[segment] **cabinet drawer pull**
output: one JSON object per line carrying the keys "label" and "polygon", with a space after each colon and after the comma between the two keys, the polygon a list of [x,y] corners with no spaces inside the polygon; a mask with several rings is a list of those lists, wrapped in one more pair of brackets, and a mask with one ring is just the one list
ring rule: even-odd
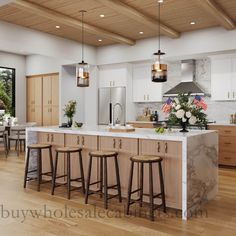
{"label": "cabinet drawer pull", "polygon": [[224,130],[225,133],[231,133],[231,130]]}
{"label": "cabinet drawer pull", "polygon": [[80,138],[81,137],[77,136],[77,145],[81,144],[80,143]]}
{"label": "cabinet drawer pull", "polygon": [[167,153],[168,149],[168,145],[169,144],[165,143],[165,153]]}
{"label": "cabinet drawer pull", "polygon": [[116,141],[117,140],[113,139],[113,147],[115,150],[116,146]]}
{"label": "cabinet drawer pull", "polygon": [[229,142],[226,142],[223,144],[227,145],[231,145],[233,143]]}
{"label": "cabinet drawer pull", "polygon": [[158,142],[157,145],[157,150],[159,154],[160,151],[160,142]]}
{"label": "cabinet drawer pull", "polygon": [[82,137],[82,143],[83,147],[85,143],[85,139],[83,135]]}
{"label": "cabinet drawer pull", "polygon": [[230,157],[224,157],[225,160],[229,160],[233,158]]}
{"label": "cabinet drawer pull", "polygon": [[119,148],[122,149],[122,140],[120,138],[119,143]]}
{"label": "cabinet drawer pull", "polygon": [[50,136],[51,135],[47,134],[47,142],[51,141],[50,140]]}
{"label": "cabinet drawer pull", "polygon": [[51,134],[51,142],[54,142],[54,136],[55,135]]}

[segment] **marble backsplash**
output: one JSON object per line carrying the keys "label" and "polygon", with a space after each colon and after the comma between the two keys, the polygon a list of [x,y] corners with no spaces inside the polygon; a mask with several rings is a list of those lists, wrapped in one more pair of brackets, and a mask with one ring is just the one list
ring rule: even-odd
{"label": "marble backsplash", "polygon": [[[203,98],[208,106],[208,108],[206,112],[208,116],[208,120],[212,121],[213,120],[219,123],[229,123],[230,118],[230,114],[236,113],[236,101],[212,101],[210,97],[208,96]],[[203,59],[196,60],[196,80],[201,87],[207,94],[211,94],[211,72],[210,59],[207,58]],[[168,81],[164,84],[163,88],[163,92],[165,92],[172,88],[176,85],[181,81],[181,61],[168,63]],[[157,103],[137,103],[136,106],[137,116],[142,115],[144,108],[149,107],[153,111],[157,110],[159,115],[159,120],[163,120],[166,119],[166,115],[161,110],[163,104],[159,102]],[[163,101],[167,100],[163,97]]]}

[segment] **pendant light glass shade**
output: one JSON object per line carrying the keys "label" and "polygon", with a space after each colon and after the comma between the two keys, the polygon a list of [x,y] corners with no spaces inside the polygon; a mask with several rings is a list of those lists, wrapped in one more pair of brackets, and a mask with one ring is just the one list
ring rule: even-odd
{"label": "pendant light glass shade", "polygon": [[89,85],[89,67],[88,63],[84,62],[84,13],[86,12],[85,10],[81,10],[82,18],[82,61],[79,63],[78,64],[76,68],[76,73],[77,87],[88,87]]}
{"label": "pendant light glass shade", "polygon": [[78,63],[76,70],[77,86],[80,87],[88,87],[89,85],[89,66],[87,62],[86,64],[83,60],[82,62]]}
{"label": "pendant light glass shade", "polygon": [[164,55],[165,55],[165,53],[161,51],[160,46],[160,40],[161,42],[160,35],[160,3],[162,2],[158,2],[159,18],[158,28],[159,32],[158,36],[159,38],[159,48],[158,52],[154,53],[154,62],[152,66],[151,76],[152,78],[152,82],[166,82],[167,80],[167,64],[165,64],[161,63],[161,56]]}

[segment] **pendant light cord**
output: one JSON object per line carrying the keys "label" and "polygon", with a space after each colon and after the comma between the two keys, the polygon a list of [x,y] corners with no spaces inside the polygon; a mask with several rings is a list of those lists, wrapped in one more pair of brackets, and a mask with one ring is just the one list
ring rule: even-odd
{"label": "pendant light cord", "polygon": [[82,11],[82,62],[84,62],[84,11]]}
{"label": "pendant light cord", "polygon": [[160,23],[161,25],[160,20],[160,13],[161,15],[160,7],[160,3],[158,3],[158,23],[159,21],[158,26],[159,26],[158,29],[159,45],[159,50],[160,52],[161,43],[160,40],[161,42],[160,37]]}

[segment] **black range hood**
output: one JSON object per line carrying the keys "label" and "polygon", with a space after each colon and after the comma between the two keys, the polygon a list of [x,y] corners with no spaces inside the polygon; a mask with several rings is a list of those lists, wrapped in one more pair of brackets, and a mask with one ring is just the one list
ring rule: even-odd
{"label": "black range hood", "polygon": [[183,60],[185,61],[181,61],[181,73],[182,81],[177,85],[165,93],[163,96],[166,97],[176,96],[180,93],[182,93],[186,94],[191,93],[192,96],[197,95],[205,96],[205,93],[197,83],[195,78],[196,70],[196,64],[195,60]]}

